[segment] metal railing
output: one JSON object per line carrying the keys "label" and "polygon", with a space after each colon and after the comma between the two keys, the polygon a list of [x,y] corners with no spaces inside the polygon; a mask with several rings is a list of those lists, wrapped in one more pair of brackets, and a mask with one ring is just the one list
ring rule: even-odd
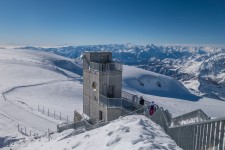
{"label": "metal railing", "polygon": [[[122,64],[120,63],[114,63],[116,62],[112,63],[106,63],[104,64],[100,63],[90,62],[90,67],[89,65],[90,69],[96,70],[100,72],[111,71],[122,71]],[[85,66],[86,68],[87,70],[87,66]]]}
{"label": "metal railing", "polygon": [[138,104],[139,100],[138,97],[135,102],[133,99],[129,99],[124,97],[120,98],[109,98],[102,95],[99,95],[99,104],[107,108],[122,108],[127,110],[128,111],[134,111],[144,106]]}
{"label": "metal railing", "polygon": [[66,123],[57,125],[57,131],[60,132],[61,132],[68,129],[75,129],[75,130],[79,129],[83,129],[91,127],[91,126],[87,121],[83,120],[78,122],[73,123],[69,123],[69,124]]}
{"label": "metal railing", "polygon": [[108,108],[113,107],[121,107],[122,105],[122,99],[120,98],[109,98],[102,95],[99,95],[99,101],[100,105],[104,105],[103,106]]}
{"label": "metal railing", "polygon": [[123,98],[128,100],[132,102],[133,103],[139,103],[139,99],[137,95],[132,94],[125,91],[122,91],[122,96]]}
{"label": "metal railing", "polygon": [[68,115],[65,115],[58,111],[44,107],[45,106],[38,105],[37,111],[49,117],[54,118],[58,120],[60,120],[65,123],[69,123],[73,122],[72,119],[69,119]]}
{"label": "metal railing", "polygon": [[209,118],[201,109],[200,109],[193,111],[179,116],[172,118],[171,119],[171,124],[172,122],[171,126],[178,126],[182,125],[187,124],[198,122],[209,120],[210,120],[210,116]]}
{"label": "metal railing", "polygon": [[[159,108],[150,119],[152,120],[158,124],[164,129],[167,134],[171,136],[171,137],[179,146],[185,150],[200,150],[204,149],[211,150],[225,150],[225,138],[224,140],[225,134],[225,118],[221,118],[210,120],[205,120],[205,121],[188,124],[187,124],[174,127],[169,126],[171,121],[169,116],[168,118],[168,111],[164,111],[163,108]],[[183,115],[187,117],[187,114]]]}

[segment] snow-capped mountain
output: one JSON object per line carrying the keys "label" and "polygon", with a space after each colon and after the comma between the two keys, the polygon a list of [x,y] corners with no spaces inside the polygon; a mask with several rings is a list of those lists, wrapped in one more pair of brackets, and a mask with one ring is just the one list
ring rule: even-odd
{"label": "snow-capped mountain", "polygon": [[225,49],[212,47],[204,47],[182,46],[164,46],[148,45],[144,46],[131,44],[112,44],[108,45],[100,45],[78,46],[70,46],[57,48],[23,47],[23,49],[30,49],[55,53],[64,56],[72,58],[77,58],[81,57],[83,51],[109,51],[113,52],[113,56],[116,60],[128,65],[138,66],[139,67],[175,78],[183,83],[188,89],[194,93],[202,96],[225,100],[225,84]]}

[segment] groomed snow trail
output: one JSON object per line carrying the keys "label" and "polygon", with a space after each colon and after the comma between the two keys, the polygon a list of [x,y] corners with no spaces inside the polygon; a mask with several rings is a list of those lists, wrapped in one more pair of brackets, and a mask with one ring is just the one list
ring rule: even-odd
{"label": "groomed snow trail", "polygon": [[[39,131],[44,132],[48,131],[49,128],[52,131],[56,131],[56,127],[57,123],[54,122],[36,115],[22,108],[10,101],[5,98],[4,94],[7,93],[11,92],[12,90],[24,87],[36,86],[41,85],[57,82],[62,82],[59,80],[57,81],[52,81],[44,83],[35,84],[33,85],[29,85],[14,87],[2,93],[0,104],[0,112],[5,115],[17,122],[20,123],[24,124]],[[63,81],[65,81],[65,80],[61,80]]]}

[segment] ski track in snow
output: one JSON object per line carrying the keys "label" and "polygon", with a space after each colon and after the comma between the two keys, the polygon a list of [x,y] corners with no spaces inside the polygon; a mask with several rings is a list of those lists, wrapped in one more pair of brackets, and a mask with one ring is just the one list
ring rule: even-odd
{"label": "ski track in snow", "polygon": [[[42,117],[27,110],[26,110],[22,107],[16,104],[12,101],[6,98],[5,94],[9,94],[15,90],[21,88],[26,88],[38,86],[43,85],[60,82],[69,81],[71,80],[53,80],[55,81],[51,81],[42,83],[27,85],[22,85],[14,87],[11,88],[3,92],[2,93],[2,98],[5,99],[1,101],[0,104],[1,104],[0,106],[2,113],[2,115],[6,116],[14,121],[15,121],[21,124],[24,124],[30,127],[31,128],[35,129],[44,133],[45,132],[49,129],[52,131],[56,131],[56,129],[57,123]],[[8,107],[3,107],[6,106]],[[17,113],[14,113],[15,112]]]}
{"label": "ski track in snow", "polygon": [[[57,123],[54,122],[42,117],[32,113],[15,104],[15,103],[11,101],[6,99],[5,94],[7,94],[19,88],[30,87],[42,85],[58,82],[67,81],[69,80],[54,80],[56,81],[52,81],[43,83],[28,85],[24,85],[11,88],[10,89],[5,91],[6,92],[2,92],[2,97],[4,100],[0,102],[1,104],[1,106],[0,106],[2,113],[3,111],[2,115],[10,117],[12,119],[17,121],[17,122],[25,124],[29,126],[42,132],[46,132],[49,129],[53,131],[56,131],[56,127]],[[42,122],[41,124],[36,122]],[[6,106],[8,107],[3,107]],[[18,111],[15,111],[16,110]],[[15,112],[17,113],[14,113]]]}
{"label": "ski track in snow", "polygon": [[17,124],[24,128],[25,127],[36,132],[41,134],[46,133],[49,129],[52,131],[56,131],[56,126],[60,121],[45,116],[36,112],[29,105],[28,107],[32,109],[27,109],[7,97],[9,95],[16,90],[23,88],[30,88],[45,85],[65,83],[68,81],[78,80],[81,81],[80,76],[69,72],[63,68],[64,66],[59,67],[53,63],[62,60],[72,62],[68,58],[68,60],[63,57],[57,56],[51,54],[43,53],[39,53],[27,52],[15,50],[2,50],[0,55],[1,71],[0,90],[0,115],[2,116],[0,119],[0,136],[14,136],[19,137],[23,136],[17,132]]}

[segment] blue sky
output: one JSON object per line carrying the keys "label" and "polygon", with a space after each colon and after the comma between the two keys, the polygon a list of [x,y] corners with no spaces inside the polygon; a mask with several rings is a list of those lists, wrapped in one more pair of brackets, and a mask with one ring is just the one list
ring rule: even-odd
{"label": "blue sky", "polygon": [[36,45],[62,45],[66,44],[75,45],[102,44],[116,43],[155,44],[192,44],[199,45],[203,44],[216,45],[225,45],[225,0],[0,0],[0,44],[7,44]]}

